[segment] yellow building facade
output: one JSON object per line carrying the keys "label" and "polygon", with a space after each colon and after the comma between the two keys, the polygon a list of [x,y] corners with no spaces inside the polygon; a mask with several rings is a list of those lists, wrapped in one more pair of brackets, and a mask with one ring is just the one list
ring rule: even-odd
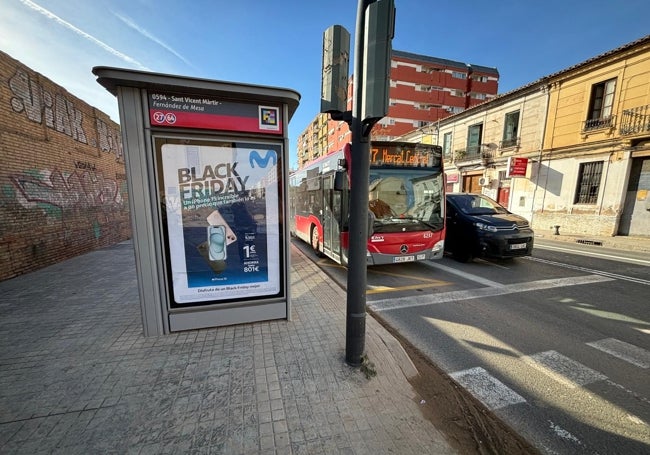
{"label": "yellow building facade", "polygon": [[534,224],[541,227],[558,225],[566,233],[601,235],[650,235],[650,121],[650,35],[548,77],[548,111],[534,207]]}
{"label": "yellow building facade", "polygon": [[[399,139],[417,142],[431,142],[442,145],[449,191],[482,193],[496,200],[511,211],[527,218],[536,232],[582,235],[607,235],[650,236],[650,35],[536,81],[404,136]],[[525,163],[525,172],[511,173],[514,160]]]}

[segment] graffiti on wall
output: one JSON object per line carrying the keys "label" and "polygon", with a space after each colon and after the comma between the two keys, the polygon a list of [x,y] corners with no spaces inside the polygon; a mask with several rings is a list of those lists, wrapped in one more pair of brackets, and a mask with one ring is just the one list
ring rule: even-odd
{"label": "graffiti on wall", "polygon": [[62,94],[58,93],[53,95],[48,91],[25,71],[19,70],[9,79],[9,85],[12,95],[10,102],[12,109],[15,113],[22,113],[32,122],[42,124],[59,133],[64,134],[81,143],[99,148],[102,152],[115,154],[117,162],[123,162],[123,151],[121,142],[119,138],[119,132],[97,117],[95,126],[97,139],[88,135],[84,125],[84,115],[82,111],[76,108],[75,104]]}
{"label": "graffiti on wall", "polygon": [[123,163],[124,161],[122,144],[119,137],[120,132],[111,128],[104,122],[98,118],[96,120],[96,124],[98,139],[98,143],[97,145],[102,152],[115,154],[117,162]]}
{"label": "graffiti on wall", "polygon": [[[56,169],[48,171],[34,172],[11,176],[11,180],[17,190],[16,197],[19,203],[26,208],[32,208],[40,204],[46,204],[62,209],[83,209],[100,208],[112,210],[121,210],[124,206],[124,201],[117,181],[103,176],[103,174],[94,170],[75,171],[66,175]],[[87,163],[81,163],[80,167],[87,166]]]}

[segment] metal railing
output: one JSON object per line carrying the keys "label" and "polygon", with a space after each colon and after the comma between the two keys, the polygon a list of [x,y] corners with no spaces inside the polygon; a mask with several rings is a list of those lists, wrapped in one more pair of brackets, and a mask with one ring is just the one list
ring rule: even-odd
{"label": "metal railing", "polygon": [[627,109],[622,112],[620,130],[620,134],[623,135],[645,132],[650,132],[650,105],[646,105],[633,108]]}
{"label": "metal railing", "polygon": [[506,139],[502,140],[499,145],[499,148],[506,148],[518,146],[520,138],[518,137],[513,137],[515,138]]}
{"label": "metal railing", "polygon": [[[621,116],[619,129],[620,135],[626,135],[650,132],[650,105],[645,105],[623,110]],[[488,149],[483,145],[479,145],[453,150],[453,157],[451,152],[445,153],[444,159],[456,162],[463,161],[481,160],[490,162],[495,159],[494,151]],[[582,131],[584,132],[615,127],[616,123],[616,116],[614,115],[605,118],[591,119],[584,121]],[[499,149],[520,146],[520,137],[503,140],[499,143]]]}
{"label": "metal railing", "polygon": [[454,161],[469,161],[479,159],[481,158],[481,146],[469,146],[462,149],[456,149],[454,152],[454,158],[453,156]]}
{"label": "metal railing", "polygon": [[607,117],[585,120],[583,127],[583,131],[589,131],[599,129],[610,128],[614,127],[615,121],[615,116],[611,116]]}

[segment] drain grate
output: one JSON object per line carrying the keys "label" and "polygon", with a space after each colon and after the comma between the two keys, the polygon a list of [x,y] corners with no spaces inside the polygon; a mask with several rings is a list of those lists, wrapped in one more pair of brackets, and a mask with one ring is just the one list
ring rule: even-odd
{"label": "drain grate", "polygon": [[579,239],[575,242],[578,243],[588,245],[602,246],[602,242],[601,241],[589,240]]}

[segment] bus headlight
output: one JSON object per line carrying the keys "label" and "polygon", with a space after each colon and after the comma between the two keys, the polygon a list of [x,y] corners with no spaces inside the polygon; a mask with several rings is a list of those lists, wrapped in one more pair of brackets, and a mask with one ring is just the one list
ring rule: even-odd
{"label": "bus headlight", "polygon": [[433,246],[432,251],[433,253],[437,253],[443,251],[444,249],[444,240],[440,240]]}

